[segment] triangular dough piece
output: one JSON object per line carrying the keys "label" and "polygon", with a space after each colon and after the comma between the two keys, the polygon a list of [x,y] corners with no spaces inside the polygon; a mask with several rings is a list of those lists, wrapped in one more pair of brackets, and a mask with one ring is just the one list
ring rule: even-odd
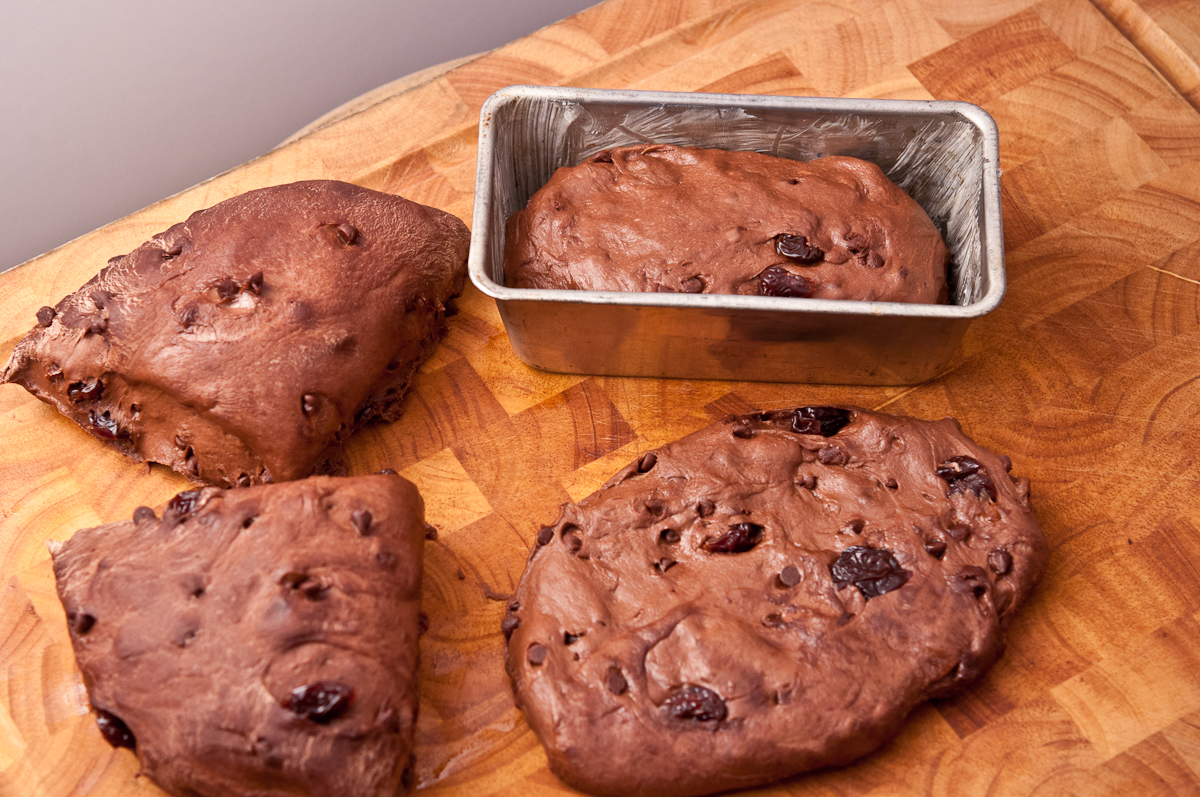
{"label": "triangular dough piece", "polygon": [[403,198],[336,181],[307,181],[249,191],[194,214],[110,264],[73,294],[37,312],[38,324],[18,343],[0,381],[17,383],[132,459],[163,463],[200,484],[247,486],[338,472],[340,444],[358,427],[375,419],[395,420],[412,377],[446,330],[447,303],[463,289],[470,233],[458,218]]}
{"label": "triangular dough piece", "polygon": [[305,795],[339,797],[399,794],[411,788],[411,756],[417,701],[418,630],[424,536],[423,501],[413,484],[394,474],[340,479],[327,477],[228,491],[212,488],[181,493],[169,502],[161,519],[142,507],[132,520],[82,530],[52,552],[59,595],[66,610],[76,657],[102,732],[112,744],[134,747],[144,773],[169,793],[181,797]]}

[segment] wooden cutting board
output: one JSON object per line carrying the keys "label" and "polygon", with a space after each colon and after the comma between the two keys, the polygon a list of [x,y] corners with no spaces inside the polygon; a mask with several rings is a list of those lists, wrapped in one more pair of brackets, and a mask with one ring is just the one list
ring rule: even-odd
{"label": "wooden cutting board", "polygon": [[[478,108],[491,91],[511,83],[832,96],[961,99],[984,105],[1000,125],[1009,292],[1000,310],[972,325],[957,356],[940,376],[914,388],[872,388],[577,377],[536,372],[516,360],[491,300],[468,288],[447,339],[419,375],[400,422],[363,431],[348,446],[354,474],[394,467],[420,485],[440,535],[427,549],[418,759],[419,787],[441,794],[556,794],[568,791],[548,772],[541,748],[514,707],[502,663],[501,618],[537,529],[564,501],[581,498],[641,451],[672,441],[732,411],[842,401],[931,419],[954,414],[976,441],[1012,456],[1015,472],[1032,478],[1034,506],[1053,550],[1050,567],[1032,602],[1011,626],[1006,657],[966,694],[916,709],[900,738],[852,766],[794,779],[762,794],[1200,794],[1200,167],[1200,118],[1176,72],[1151,66],[1163,53],[1110,21],[1113,2],[1081,0],[805,0],[611,0],[336,121],[237,169],[89,234],[0,277],[0,357],[34,324],[33,311],[75,289],[106,262],[192,212],[249,189],[304,178],[341,178],[402,195],[471,218]],[[15,386],[2,386],[0,398],[0,795],[158,795],[127,751],[108,748],[91,719],[54,588],[45,540],[68,538],[77,528],[128,517],[138,504],[160,505],[186,483],[163,469],[130,464]],[[1146,1],[1139,9],[1172,22],[1167,39],[1189,46],[1195,4]]]}

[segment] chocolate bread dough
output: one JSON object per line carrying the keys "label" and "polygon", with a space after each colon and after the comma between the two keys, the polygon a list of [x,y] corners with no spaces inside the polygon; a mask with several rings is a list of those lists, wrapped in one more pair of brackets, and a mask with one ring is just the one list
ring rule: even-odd
{"label": "chocolate bread dough", "polygon": [[192,215],[109,265],[76,292],[37,313],[38,325],[18,343],[0,381],[17,383],[129,457],[163,463],[198,482],[231,487],[301,478],[338,453],[342,439],[372,419],[395,420],[412,375],[445,330],[445,304],[463,288],[469,234],[462,222],[449,214],[394,196],[339,182],[311,181],[254,190]]}
{"label": "chocolate bread dough", "polygon": [[231,491],[209,488],[181,493],[169,502],[160,520],[144,506],[128,521],[82,530],[64,544],[52,543],[55,574],[74,649],[101,731],[114,746],[134,747],[144,773],[176,797],[389,796],[409,790],[417,694],[418,629],[424,535],[423,502],[414,485],[394,474],[340,479],[325,477]]}
{"label": "chocolate bread dough", "polygon": [[845,764],[892,738],[910,710],[928,698],[948,695],[970,683],[1002,654],[1005,626],[1044,572],[1048,548],[1029,505],[1029,482],[1006,474],[1011,463],[971,442],[953,418],[932,422],[844,407],[807,407],[730,418],[641,457],[542,530],[502,627],[508,636],[506,662],[518,704],[547,751],[551,769],[571,786],[599,795],[696,795],[760,785],[819,767]]}
{"label": "chocolate bread dough", "polygon": [[752,152],[732,152],[660,145],[644,145],[601,151],[574,168],[561,168],[530,200],[527,207],[507,220],[505,274],[511,287],[627,291],[740,294],[929,303],[947,301],[946,269],[949,255],[940,235],[922,208],[870,162],[835,155],[804,163]]}

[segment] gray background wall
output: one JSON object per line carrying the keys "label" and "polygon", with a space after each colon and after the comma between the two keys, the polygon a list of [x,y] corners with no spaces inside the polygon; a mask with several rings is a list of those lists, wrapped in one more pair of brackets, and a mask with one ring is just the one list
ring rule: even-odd
{"label": "gray background wall", "polygon": [[264,153],[314,119],[366,91],[425,67],[497,47],[585,8],[598,0],[207,0],[0,0],[0,271],[9,268],[84,233]]}

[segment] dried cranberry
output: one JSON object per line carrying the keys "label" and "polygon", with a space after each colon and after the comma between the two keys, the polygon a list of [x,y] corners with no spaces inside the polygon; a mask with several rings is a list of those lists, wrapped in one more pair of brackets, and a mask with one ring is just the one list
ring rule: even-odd
{"label": "dried cranberry", "polygon": [[191,514],[198,508],[198,504],[201,494],[199,490],[190,490],[180,492],[167,503],[165,510],[165,514],[170,514],[179,517],[185,517]]}
{"label": "dried cranberry", "polygon": [[319,681],[294,689],[282,705],[296,714],[316,723],[327,723],[344,713],[350,706],[354,698],[354,690],[346,685],[331,681]]}
{"label": "dried cranberry", "polygon": [[901,567],[890,550],[853,546],[844,550],[831,568],[834,584],[839,589],[852,582],[867,599],[877,597],[898,588],[908,581],[912,574]]}
{"label": "dried cranberry", "polygon": [[793,274],[780,266],[770,266],[757,276],[757,288],[759,295],[799,298],[806,298],[812,295],[813,285],[812,281],[802,276]]}
{"label": "dried cranberry", "polygon": [[56,315],[56,311],[53,307],[43,306],[37,311],[36,315],[39,326],[44,327],[50,327]]}
{"label": "dried cranberry", "polygon": [[91,630],[95,623],[96,618],[90,614],[71,612],[67,617],[70,628],[79,636],[85,635]]}
{"label": "dried cranberry", "polygon": [[103,382],[99,379],[90,379],[86,381],[73,382],[69,385],[67,391],[68,397],[72,402],[79,403],[86,400],[95,400],[101,398],[103,394],[104,386]]}
{"label": "dried cranberry", "polygon": [[843,408],[827,406],[807,406],[797,408],[791,412],[792,430],[798,434],[819,435],[825,437],[832,437],[851,422],[851,414],[849,410]]}
{"label": "dried cranberry", "polygon": [[509,615],[502,620],[501,629],[506,639],[510,638],[512,634],[520,625],[520,617]]}
{"label": "dried cranberry", "polygon": [[260,271],[250,277],[246,284],[246,289],[256,296],[261,295],[263,286],[263,272]]}
{"label": "dried cranberry", "polygon": [[360,536],[367,536],[370,532],[372,521],[372,515],[370,511],[363,509],[352,511],[351,522],[354,528]]}
{"label": "dried cranberry", "polygon": [[620,669],[615,666],[610,666],[607,673],[606,680],[606,687],[613,695],[620,695],[626,692],[628,688],[628,684],[626,679]]}
{"label": "dried cranberry", "polygon": [[763,540],[765,528],[758,524],[747,522],[741,522],[731,525],[726,533],[718,537],[705,540],[702,547],[710,553],[741,553],[751,550]]}
{"label": "dried cranberry", "polygon": [[683,721],[692,720],[703,722],[710,721],[720,722],[726,718],[727,710],[724,700],[716,693],[704,687],[696,685],[686,685],[667,697],[663,704],[663,709],[674,719]]}
{"label": "dried cranberry", "polygon": [[97,716],[96,722],[101,734],[112,747],[125,747],[136,751],[136,740],[133,734],[121,719],[106,710],[95,708]]}
{"label": "dried cranberry", "polygon": [[997,575],[1002,576],[1006,575],[1011,569],[1013,562],[1013,557],[1008,551],[1001,549],[997,549],[990,552],[988,556],[988,563],[991,568]]}
{"label": "dried cranberry", "polygon": [[94,410],[89,410],[89,423],[96,435],[104,439],[114,440],[129,437],[129,432],[120,427],[107,410],[102,413],[98,413]]}
{"label": "dried cranberry", "polygon": [[782,256],[803,264],[813,264],[822,261],[825,253],[819,248],[810,244],[807,238],[801,235],[781,234],[776,238],[776,251]]}
{"label": "dried cranberry", "polygon": [[241,289],[238,283],[231,279],[222,279],[216,283],[214,287],[219,301],[223,303],[232,300],[239,294]]}
{"label": "dried cranberry", "polygon": [[948,482],[950,495],[969,491],[981,498],[985,492],[994,502],[997,496],[996,488],[987,472],[977,460],[968,456],[955,456],[938,465],[935,471],[938,477]]}

